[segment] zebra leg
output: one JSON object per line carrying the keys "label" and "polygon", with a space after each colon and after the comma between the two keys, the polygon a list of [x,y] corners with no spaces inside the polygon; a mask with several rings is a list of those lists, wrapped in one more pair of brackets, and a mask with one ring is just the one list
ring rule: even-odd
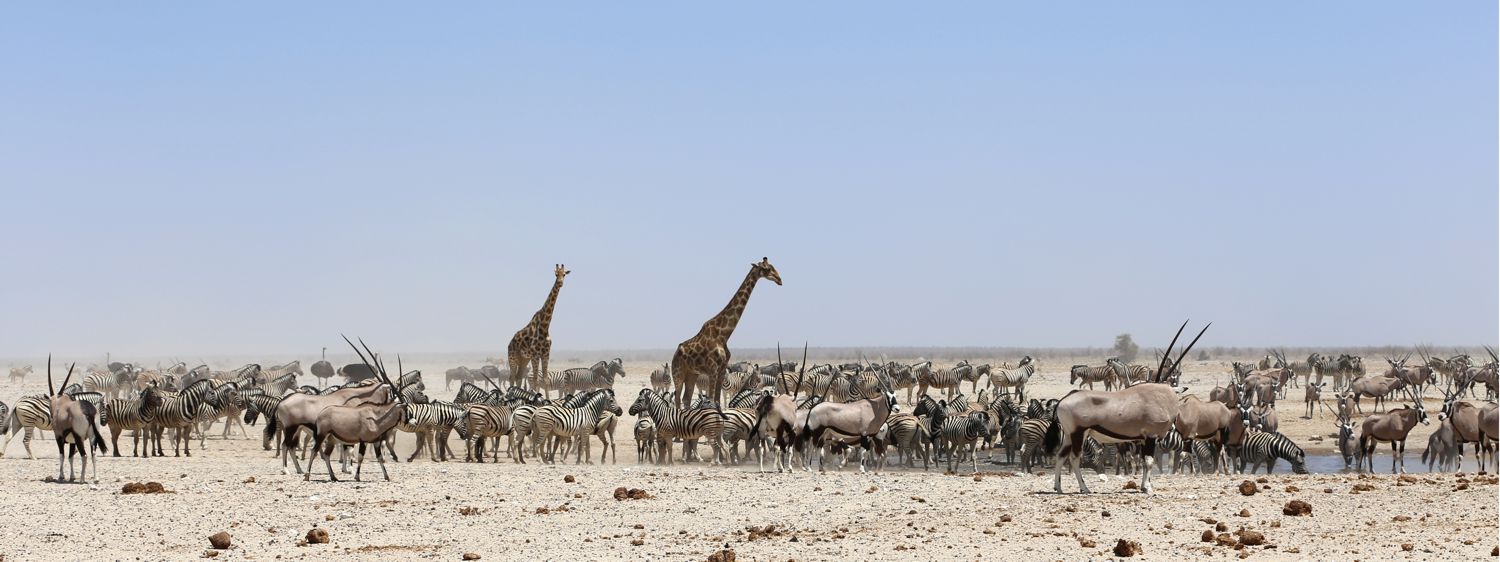
{"label": "zebra leg", "polygon": [[111,427],[112,440],[113,448],[114,448],[113,455],[115,457],[121,457],[118,441],[120,435],[123,431],[123,429],[116,427]]}
{"label": "zebra leg", "polygon": [[[35,458],[30,447],[30,443],[33,437],[33,428],[29,426],[26,427],[23,439],[23,445],[27,453],[28,460],[34,460]],[[59,467],[59,478],[61,478],[61,467]],[[60,455],[61,457],[61,450]]]}

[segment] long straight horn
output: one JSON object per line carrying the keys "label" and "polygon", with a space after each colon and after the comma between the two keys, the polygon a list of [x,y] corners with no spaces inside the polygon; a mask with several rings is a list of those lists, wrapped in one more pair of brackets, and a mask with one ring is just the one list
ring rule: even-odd
{"label": "long straight horn", "polygon": [[[1198,334],[1179,355],[1176,363],[1174,363],[1174,368],[1179,368],[1182,360],[1190,351],[1193,347],[1212,324],[1210,321]],[[1284,358],[1282,363],[1285,363]]]}
{"label": "long straight horn", "polygon": [[47,363],[48,386],[49,390],[48,396],[51,397],[56,395],[56,391],[53,383],[51,354],[49,352]]}
{"label": "long straight horn", "polygon": [[64,393],[67,389],[68,383],[74,371],[74,367],[76,366],[76,362],[70,364],[69,369],[61,386]]}
{"label": "long straight horn", "polygon": [[[392,387],[394,393],[398,401],[404,405],[406,402],[399,388],[393,384]],[[399,352],[397,356],[398,360],[398,373],[402,373],[401,377],[404,377],[404,371],[402,365],[402,361]],[[387,383],[390,384],[389,378],[387,376]]]}
{"label": "long straight horn", "polygon": [[1164,370],[1171,351],[1190,319],[1187,319],[1180,327],[1166,350],[1162,353],[1156,375],[1152,382],[1159,382]]}
{"label": "long straight horn", "polygon": [[800,386],[802,385],[806,368],[808,347],[807,346],[807,342],[804,343],[804,353],[802,361],[799,365],[799,370],[797,382],[791,395],[794,400],[798,392],[800,392]]}

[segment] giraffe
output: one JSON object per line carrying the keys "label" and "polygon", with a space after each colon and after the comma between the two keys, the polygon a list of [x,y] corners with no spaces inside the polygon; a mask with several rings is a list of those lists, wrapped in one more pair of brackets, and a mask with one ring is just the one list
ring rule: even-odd
{"label": "giraffe", "polygon": [[710,382],[704,386],[710,386],[713,400],[718,403],[721,397],[722,380],[730,358],[727,342],[741,317],[757,281],[762,277],[782,286],[782,281],[776,270],[764,256],[761,262],[753,264],[745,279],[724,309],[704,323],[698,334],[680,344],[674,354],[670,369],[680,390],[679,397],[680,407],[686,410],[695,397],[694,388],[699,377],[706,376]]}
{"label": "giraffe", "polygon": [[[513,380],[526,381],[529,366],[535,378],[542,381],[546,378],[551,346],[549,330],[555,304],[565,276],[571,272],[558,263],[555,267],[555,282],[542,308],[536,312],[529,323],[515,334],[508,345],[508,358]],[[548,391],[544,385],[543,392]]]}

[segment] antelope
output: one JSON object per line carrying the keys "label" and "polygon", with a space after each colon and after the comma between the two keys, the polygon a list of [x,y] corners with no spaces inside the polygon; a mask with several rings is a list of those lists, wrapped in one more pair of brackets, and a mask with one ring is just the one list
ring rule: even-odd
{"label": "antelope", "polygon": [[[59,452],[57,481],[62,481],[62,467],[65,448],[71,444],[67,454],[69,473],[68,482],[76,481],[74,473],[73,457],[78,454],[82,455],[82,478],[87,481],[89,460],[92,455],[91,445],[108,454],[109,448],[96,426],[96,410],[90,402],[76,399],[66,393],[58,393],[53,385],[50,354],[48,360],[48,379],[50,410],[54,435]],[[66,389],[76,364],[71,364],[61,387]],[[97,457],[95,457],[95,478],[97,482]]]}
{"label": "antelope", "polygon": [[[1219,449],[1230,448],[1230,457],[1238,457],[1238,449],[1242,442],[1247,424],[1247,416],[1244,409],[1229,406],[1217,401],[1204,401],[1195,396],[1185,396],[1178,401],[1178,410],[1173,420],[1173,426],[1183,442],[1183,450],[1191,450],[1191,441],[1206,440],[1212,442]],[[1223,471],[1228,466],[1220,465],[1215,468]]]}
{"label": "antelope", "polygon": [[[382,449],[388,434],[402,421],[413,422],[407,418],[407,402],[400,392],[389,392],[394,401],[385,404],[365,403],[351,406],[341,405],[332,405],[319,411],[315,421],[313,439],[313,451],[321,454],[327,468],[330,481],[338,481],[333,469],[330,458],[334,443],[330,441],[324,449],[324,443],[329,437],[347,444],[358,444],[358,456],[354,479],[361,481],[361,471],[367,444],[373,444],[375,457],[382,471],[385,480],[390,480],[383,458]],[[354,348],[357,354],[385,385],[395,388],[396,384],[390,380],[381,360],[375,357],[376,365],[372,366],[359,348]],[[309,458],[309,469],[304,475],[304,481],[310,481],[312,462]],[[398,373],[402,372],[400,358],[398,354]],[[370,352],[366,345],[363,351]]]}
{"label": "antelope", "polygon": [[[1462,465],[1462,451],[1464,443],[1474,443],[1476,454],[1484,447],[1484,440],[1481,429],[1481,409],[1467,402],[1459,402],[1457,394],[1449,394],[1445,392],[1443,405],[1439,417],[1440,423],[1445,426],[1451,427],[1453,436],[1453,442],[1457,446],[1458,464]],[[1477,454],[1478,467],[1480,471],[1485,471],[1487,458],[1482,454]]]}
{"label": "antelope", "polygon": [[1101,443],[1144,442],[1141,451],[1144,457],[1141,487],[1143,493],[1150,493],[1151,488],[1149,478],[1154,460],[1155,440],[1166,436],[1174,426],[1180,407],[1175,384],[1180,376],[1181,361],[1206,331],[1208,324],[1181,352],[1174,363],[1168,364],[1170,354],[1186,325],[1185,321],[1164,353],[1155,373],[1145,382],[1114,391],[1073,390],[1059,401],[1044,438],[1044,451],[1058,454],[1054,470],[1054,490],[1060,494],[1064,457],[1068,460],[1076,478],[1081,493],[1089,493],[1080,468],[1086,438],[1093,437]]}
{"label": "antelope", "polygon": [[1404,472],[1404,450],[1407,437],[1416,424],[1429,425],[1429,420],[1420,400],[1416,400],[1411,393],[1407,392],[1408,396],[1413,398],[1415,405],[1388,411],[1382,414],[1373,414],[1362,422],[1358,440],[1357,461],[1361,472],[1366,465],[1373,472],[1373,456],[1379,442],[1390,442],[1393,451],[1392,472]]}
{"label": "antelope", "polygon": [[287,460],[291,459],[298,473],[303,473],[300,463],[291,451],[298,445],[296,437],[300,429],[314,429],[320,412],[327,407],[335,406],[358,405],[368,403],[384,403],[389,399],[381,393],[396,394],[395,389],[376,384],[365,386],[347,386],[323,395],[295,393],[287,395],[277,404],[274,415],[269,415],[264,433],[268,437],[274,436],[279,429],[282,433],[280,448],[283,465],[282,470],[286,472]]}
{"label": "antelope", "polygon": [[1322,382],[1314,383],[1309,381],[1304,385],[1305,391],[1304,401],[1306,408],[1306,414],[1302,419],[1313,419],[1316,407],[1321,406],[1326,409],[1328,406],[1321,401],[1321,392],[1327,384]]}
{"label": "antelope", "polygon": [[1375,399],[1374,411],[1378,412],[1386,397],[1394,391],[1404,388],[1406,384],[1400,377],[1384,375],[1361,378],[1352,382],[1349,386],[1349,395],[1353,400],[1356,410],[1362,413],[1360,402],[1362,397],[1369,396]]}
{"label": "antelope", "polygon": [[[805,470],[811,471],[811,451],[807,448],[809,444],[816,444],[821,447],[826,433],[830,433],[833,438],[855,439],[862,448],[872,453],[876,462],[876,472],[880,470],[884,456],[884,443],[877,437],[896,405],[896,396],[893,389],[883,382],[879,385],[883,396],[842,403],[823,402],[812,407],[808,412],[798,436],[798,448],[803,450]],[[866,471],[863,455],[860,460],[860,469],[862,473]],[[820,462],[820,471],[825,469],[825,465]]]}

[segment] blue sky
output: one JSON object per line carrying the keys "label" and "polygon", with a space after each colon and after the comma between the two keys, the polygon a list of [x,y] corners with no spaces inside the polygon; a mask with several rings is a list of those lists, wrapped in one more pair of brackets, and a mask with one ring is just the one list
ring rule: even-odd
{"label": "blue sky", "polygon": [[787,283],[759,287],[734,344],[1104,346],[1120,331],[1161,346],[1182,318],[1216,322],[1206,345],[1473,344],[1497,339],[1496,4],[1360,2],[1218,4],[1167,2],[1064,5],[837,3],[736,6],[675,3],[640,5],[179,4],[171,3],[11,5],[0,10],[0,175],[7,226],[0,354],[288,352],[332,346],[341,331],[408,351],[499,350],[542,302],[558,261],[572,268],[552,328],[558,348],[667,348],[686,338],[723,305],[752,262],[768,255]]}

